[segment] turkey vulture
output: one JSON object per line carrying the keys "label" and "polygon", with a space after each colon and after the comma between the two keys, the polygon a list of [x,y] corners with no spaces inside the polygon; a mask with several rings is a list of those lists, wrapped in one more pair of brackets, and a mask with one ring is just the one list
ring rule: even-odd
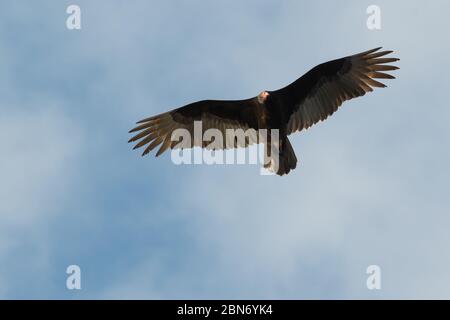
{"label": "turkey vulture", "polygon": [[[344,101],[364,95],[375,87],[382,88],[386,86],[376,79],[395,79],[392,75],[384,72],[398,69],[398,67],[386,64],[400,60],[398,58],[384,57],[394,51],[379,51],[382,47],[323,63],[315,67],[294,82],[281,89],[273,91],[262,91],[258,96],[243,100],[205,100],[192,103],[165,113],[160,114],[137,122],[138,126],[129,132],[139,132],[129,142],[139,141],[133,149],[146,146],[143,156],[159,145],[162,145],[156,154],[157,157],[169,148],[175,148],[178,142],[171,139],[174,130],[182,128],[194,135],[194,121],[201,121],[203,132],[211,128],[219,129],[225,137],[226,129],[264,129],[269,130],[278,129],[279,134],[278,149],[278,164],[275,173],[279,175],[287,174],[296,167],[297,158],[287,136],[295,132],[306,129],[333,114]],[[206,147],[205,142],[194,140],[188,147],[198,146]],[[259,143],[258,139],[246,139],[244,145],[239,145],[244,147],[254,143]],[[231,147],[238,147],[235,142]]]}

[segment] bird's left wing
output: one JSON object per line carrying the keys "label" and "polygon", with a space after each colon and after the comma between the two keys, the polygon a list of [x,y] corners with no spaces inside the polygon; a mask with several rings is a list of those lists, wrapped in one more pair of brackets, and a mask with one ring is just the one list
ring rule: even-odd
{"label": "bird's left wing", "polygon": [[279,100],[280,104],[287,109],[288,118],[286,130],[288,134],[308,128],[314,124],[325,119],[336,111],[344,101],[364,95],[368,92],[373,91],[372,87],[386,87],[382,83],[373,79],[395,79],[392,75],[384,72],[398,69],[398,67],[385,64],[400,60],[396,58],[386,58],[385,56],[393,51],[378,51],[382,48],[377,48],[371,50],[318,65],[294,82],[287,86],[271,93],[274,98]]}
{"label": "bird's left wing", "polygon": [[[181,147],[186,148],[197,146],[208,148],[212,143],[202,139],[204,133],[209,129],[218,129],[222,135],[224,141],[214,144],[214,149],[225,149],[228,147],[244,147],[257,142],[258,137],[254,135],[248,136],[240,144],[239,141],[226,141],[227,137],[226,129],[241,129],[244,131],[251,128],[257,130],[259,127],[259,114],[260,110],[255,98],[231,101],[209,100],[205,100],[193,103],[174,110],[141,120],[137,122],[138,126],[131,130],[130,133],[139,132],[128,141],[133,142],[140,140],[133,149],[146,146],[142,155],[147,154],[157,146],[162,145],[155,156],[158,156],[169,148]],[[191,138],[189,145],[180,146],[179,141],[172,141],[172,135],[176,129],[185,129],[190,134]],[[195,134],[194,121],[201,121],[201,127],[200,138]]]}

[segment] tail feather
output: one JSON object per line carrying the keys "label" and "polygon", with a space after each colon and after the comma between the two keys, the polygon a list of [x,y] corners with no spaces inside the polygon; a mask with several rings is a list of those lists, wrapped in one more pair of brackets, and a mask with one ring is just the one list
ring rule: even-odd
{"label": "tail feather", "polygon": [[266,168],[280,176],[287,174],[292,170],[296,168],[297,163],[297,159],[295,153],[289,140],[286,137],[283,141],[281,151],[277,154],[272,155],[270,161],[265,165],[265,169]]}

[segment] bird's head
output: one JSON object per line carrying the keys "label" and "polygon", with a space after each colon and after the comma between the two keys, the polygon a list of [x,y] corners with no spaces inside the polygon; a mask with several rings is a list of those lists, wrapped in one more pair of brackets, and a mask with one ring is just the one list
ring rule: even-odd
{"label": "bird's head", "polygon": [[269,97],[269,93],[266,91],[262,91],[257,97],[257,99],[260,104],[264,104],[268,97]]}

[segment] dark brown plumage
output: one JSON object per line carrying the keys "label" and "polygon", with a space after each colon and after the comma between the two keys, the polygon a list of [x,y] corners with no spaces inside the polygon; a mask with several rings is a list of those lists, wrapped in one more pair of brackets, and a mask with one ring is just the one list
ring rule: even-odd
{"label": "dark brown plumage", "polygon": [[[320,64],[292,83],[281,89],[274,91],[264,91],[259,95],[250,99],[230,101],[205,100],[189,104],[180,108],[139,121],[137,126],[129,132],[139,132],[129,142],[139,141],[134,148],[145,147],[143,155],[147,154],[156,147],[161,145],[156,156],[175,146],[177,142],[171,142],[171,134],[175,129],[185,128],[194,136],[194,121],[202,121],[203,132],[211,128],[215,128],[221,131],[225,138],[226,129],[279,129],[280,136],[279,147],[279,165],[276,173],[280,175],[286,174],[296,167],[297,159],[287,136],[292,133],[306,129],[333,114],[344,101],[364,95],[375,87],[382,88],[386,86],[376,79],[395,79],[392,75],[384,72],[398,69],[398,67],[386,64],[398,61],[400,59],[384,57],[393,51],[378,51],[382,48],[377,48],[365,52]],[[193,140],[190,147],[197,146],[206,147],[205,142]],[[244,147],[259,142],[257,138],[245,141]],[[226,140],[222,146],[227,147]],[[231,147],[241,146],[235,144]]]}

